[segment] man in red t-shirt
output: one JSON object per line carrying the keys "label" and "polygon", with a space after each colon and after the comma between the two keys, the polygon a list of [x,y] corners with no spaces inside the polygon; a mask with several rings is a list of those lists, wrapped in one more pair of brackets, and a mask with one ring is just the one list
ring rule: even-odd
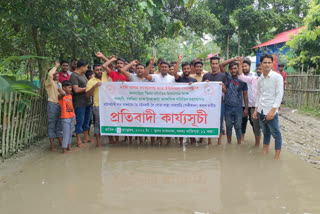
{"label": "man in red t-shirt", "polygon": [[[114,55],[109,58],[109,59],[104,56],[101,52],[97,52],[96,55],[99,58],[103,59],[105,62],[102,66],[105,71],[106,71],[108,76],[112,79],[113,82],[120,82],[129,81],[119,70],[124,67],[125,63],[125,60],[121,58],[116,58]],[[113,140],[113,136],[110,136],[109,139],[109,143],[114,144],[112,143],[119,144],[119,136],[115,136],[115,141]],[[110,67],[110,66],[112,62],[116,62],[115,69],[117,71],[112,70]]]}
{"label": "man in red t-shirt", "polygon": [[[125,60],[121,58],[117,58],[114,56],[111,57],[110,60],[105,57],[101,52],[97,52],[96,55],[98,57],[104,60],[105,62],[102,66],[105,70],[110,78],[111,78],[113,82],[121,81],[121,82],[125,81],[129,81],[121,72],[117,72],[125,65]],[[115,68],[117,69],[115,71],[109,68],[109,66],[112,62],[116,62]]]}
{"label": "man in red t-shirt", "polygon": [[[285,71],[284,70],[284,64],[280,64],[278,65],[279,69],[278,73],[283,77],[283,83],[284,91],[287,83],[286,78],[287,80],[287,75]],[[285,104],[285,98],[283,93],[283,96],[281,104]]]}
{"label": "man in red t-shirt", "polygon": [[69,64],[68,61],[64,60],[63,59],[60,63],[61,71],[59,73],[59,82],[62,83],[64,81],[69,81],[70,79],[70,75],[68,73],[69,68]]}

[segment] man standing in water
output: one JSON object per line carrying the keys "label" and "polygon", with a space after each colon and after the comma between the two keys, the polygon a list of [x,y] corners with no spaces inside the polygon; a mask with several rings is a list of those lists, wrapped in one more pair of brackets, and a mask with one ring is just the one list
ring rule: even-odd
{"label": "man standing in water", "polygon": [[[220,58],[216,56],[210,58],[210,65],[212,70],[213,71],[205,74],[204,75],[202,81],[210,81],[217,82],[215,81],[222,82],[222,92],[225,93],[226,93],[227,90],[226,87],[228,83],[227,82],[227,78],[225,74],[219,71],[220,69],[219,62]],[[223,131],[223,118],[225,110],[225,104],[224,106],[223,95],[222,97],[221,104],[221,108],[220,127],[220,133],[218,141],[218,144],[221,144],[221,140]],[[208,144],[211,144],[211,140],[209,137],[208,142]]]}
{"label": "man standing in water", "polygon": [[[181,83],[187,83],[191,84],[198,81],[190,76],[191,68],[190,69],[190,64],[187,62],[183,62],[181,66],[182,67],[183,75],[181,76],[178,75],[179,66],[183,58],[183,56],[181,55],[178,56],[178,61],[176,65],[175,64],[174,73],[175,81]],[[183,146],[183,138],[181,137],[179,138],[180,142],[180,146]],[[191,144],[195,143],[195,138],[191,138]]]}
{"label": "man standing in water", "polygon": [[254,120],[258,118],[261,127],[264,134],[263,144],[263,153],[266,154],[268,153],[271,136],[272,135],[275,140],[275,154],[274,159],[278,160],[280,157],[282,138],[279,126],[278,114],[278,110],[280,106],[283,94],[283,79],[281,75],[273,71],[272,72],[273,61],[273,57],[269,54],[265,53],[260,57],[260,61],[262,65],[263,73],[258,79],[257,90],[257,94],[255,107],[255,111],[253,115]]}
{"label": "man standing in water", "polygon": [[[149,82],[144,76],[144,72],[149,73],[149,72],[155,61],[155,59],[153,58],[149,61],[152,63],[149,63],[147,68],[145,70],[145,66],[142,64],[137,61],[139,60],[135,60],[121,68],[118,70],[131,82]],[[136,75],[131,73],[127,71],[131,66],[135,66],[136,70]],[[129,136],[129,144],[132,144],[133,142],[133,137],[131,136]],[[140,135],[139,140],[140,144],[143,144],[143,137],[141,136]],[[152,138],[151,141],[154,142],[154,138]]]}
{"label": "man standing in water", "polygon": [[[154,74],[150,75],[148,71],[146,69],[144,73],[146,79],[149,81],[153,82],[166,83],[175,83],[175,78],[172,76],[168,74],[169,70],[169,68],[170,64],[168,62],[164,61],[161,61],[159,67],[159,74]],[[171,138],[169,137],[167,137],[167,144],[170,144],[171,142]],[[160,145],[162,145],[162,143],[163,139],[161,137],[160,139]]]}
{"label": "man standing in water", "polygon": [[89,80],[87,85],[86,92],[86,97],[92,97],[93,95],[93,105],[94,125],[94,133],[96,137],[97,147],[101,147],[101,139],[100,126],[99,105],[99,86],[101,86],[102,82],[108,82],[108,75],[104,72],[101,64],[95,64],[94,66],[93,64],[93,69],[94,77]]}
{"label": "man standing in water", "polygon": [[[121,72],[118,71],[125,65],[125,63],[124,59],[120,58],[116,58],[115,56],[111,56],[110,59],[107,59],[101,52],[97,52],[96,55],[99,58],[103,59],[105,62],[102,66],[102,67],[106,72],[107,75],[111,78],[113,82],[125,81],[129,81],[128,80]],[[115,141],[113,140],[113,136],[109,136],[109,143],[112,144],[119,144],[119,136],[115,136]],[[116,62],[116,67],[115,65],[116,71],[113,70],[109,67],[112,62]]]}
{"label": "man standing in water", "polygon": [[70,82],[72,83],[73,93],[73,106],[75,111],[76,119],[76,123],[75,130],[77,138],[77,147],[83,147],[81,138],[80,134],[84,132],[84,143],[91,142],[91,140],[89,136],[89,132],[90,126],[89,127],[91,112],[91,99],[86,97],[85,93],[88,80],[85,75],[85,74],[88,69],[88,62],[80,59],[77,63],[77,68],[72,74],[70,78]]}

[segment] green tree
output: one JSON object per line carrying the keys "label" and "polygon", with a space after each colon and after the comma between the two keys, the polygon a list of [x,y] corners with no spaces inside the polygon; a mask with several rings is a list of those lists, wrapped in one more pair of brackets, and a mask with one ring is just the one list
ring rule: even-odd
{"label": "green tree", "polygon": [[310,2],[310,8],[307,15],[304,20],[305,29],[300,30],[299,34],[294,37],[291,41],[287,42],[287,45],[290,47],[294,54],[293,57],[291,57],[289,62],[291,66],[295,66],[299,67],[302,65],[308,65],[315,68],[319,72],[320,56],[320,0],[314,0]]}

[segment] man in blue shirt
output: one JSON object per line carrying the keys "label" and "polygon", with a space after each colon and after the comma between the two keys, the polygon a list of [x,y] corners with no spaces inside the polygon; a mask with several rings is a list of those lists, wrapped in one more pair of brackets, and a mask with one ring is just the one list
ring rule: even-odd
{"label": "man in blue shirt", "polygon": [[[248,88],[246,83],[238,79],[239,64],[236,62],[232,62],[229,67],[231,75],[232,76],[228,75],[228,83],[227,90],[225,96],[225,111],[226,121],[227,137],[228,143],[231,143],[232,127],[234,126],[236,134],[238,144],[241,144],[242,130],[241,132],[242,117],[247,116],[248,112]],[[245,107],[243,111],[242,104],[243,99],[244,101]]]}

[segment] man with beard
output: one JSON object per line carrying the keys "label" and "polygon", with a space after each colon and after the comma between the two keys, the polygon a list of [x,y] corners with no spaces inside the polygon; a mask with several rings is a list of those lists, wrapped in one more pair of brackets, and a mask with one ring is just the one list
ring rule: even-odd
{"label": "man with beard", "polygon": [[174,65],[170,64],[169,69],[169,75],[174,76]]}
{"label": "man with beard", "polygon": [[149,74],[154,74],[155,72],[156,63],[155,62],[153,63],[152,64],[150,59],[146,64],[147,68],[151,62],[151,65],[150,69]]}
{"label": "man with beard", "polygon": [[[220,72],[220,63],[219,65],[220,58],[216,56],[210,58],[210,63],[211,69],[212,71],[205,74],[204,75],[202,80],[204,83],[204,81],[223,82],[221,83],[222,87],[222,92],[223,92],[221,99],[221,107],[220,126],[220,134],[218,140],[218,144],[221,144],[221,140],[223,131],[223,119],[225,107],[223,98],[224,96],[223,94],[226,93],[227,89],[226,88],[228,84],[226,74]],[[211,144],[211,140],[209,137],[208,142],[208,144]]]}
{"label": "man with beard", "polygon": [[[226,119],[227,139],[229,144],[231,143],[232,131],[232,127],[234,127],[236,134],[238,144],[241,144],[241,124],[243,116],[247,116],[248,112],[248,91],[247,93],[248,88],[246,83],[238,79],[239,64],[236,62],[232,62],[229,66],[231,77],[228,78],[228,85],[227,90],[225,96],[225,115]],[[242,109],[242,105],[243,99],[245,104],[245,110]]]}
{"label": "man with beard", "polygon": [[61,71],[59,73],[59,82],[62,83],[64,81],[69,81],[70,77],[69,73],[68,72],[69,68],[69,64],[68,61],[64,60],[63,59],[60,63]]}
{"label": "man with beard", "polygon": [[[174,72],[175,81],[181,83],[187,83],[191,84],[195,82],[197,82],[197,80],[191,77],[190,76],[191,69],[190,68],[190,64],[187,62],[183,62],[181,66],[182,68],[183,73],[182,76],[179,76],[178,74],[179,66],[184,56],[180,55],[179,54],[177,64],[175,65]],[[183,138],[181,137],[179,138],[180,142],[180,146],[184,145],[183,144]],[[195,141],[195,138],[191,138],[191,143],[192,145]]]}
{"label": "man with beard", "polygon": [[[243,57],[240,61],[239,71],[239,75],[238,78],[249,85],[250,83],[252,90],[252,106],[255,106],[256,101],[257,87],[258,78],[259,78],[262,72],[262,67],[260,62],[257,66],[257,75],[259,76],[245,76],[242,72],[242,68],[241,64],[243,63]],[[252,118],[252,114],[254,113],[254,107],[252,107],[249,112],[247,113],[251,115],[253,131],[255,136],[255,146],[259,146],[260,144],[261,134],[261,130],[259,122],[259,120]]]}
{"label": "man with beard", "polygon": [[[144,73],[147,72],[148,74],[155,61],[154,57],[150,60],[151,64],[150,62],[148,66],[145,70],[145,66],[142,64],[137,60],[132,61],[132,62],[125,66],[118,70],[131,82],[150,82],[145,78]],[[136,75],[133,74],[127,71],[131,66],[135,66],[136,70]],[[132,144],[133,142],[133,137],[131,136],[129,136],[129,144]],[[141,136],[140,135],[139,140],[140,144],[143,144],[143,137]],[[153,145],[154,142],[154,138],[151,139]]]}
{"label": "man with beard", "polygon": [[71,77],[71,74],[75,71],[77,66],[77,61],[79,60],[73,59],[71,62],[70,70],[68,70],[68,73]]}
{"label": "man with beard", "polygon": [[[248,115],[243,117],[242,120],[241,131],[242,129],[242,141],[244,140],[247,126],[248,118],[249,116],[249,121],[252,127],[253,127],[253,123],[250,112],[253,105],[252,104],[252,83],[249,83],[247,84],[248,88],[248,110],[249,114]],[[246,58],[244,58],[242,64],[242,69],[241,67],[244,76],[252,76],[252,74],[250,72],[251,63],[250,59]],[[244,101],[243,104],[243,109],[245,108],[244,105]]]}
{"label": "man with beard", "polygon": [[94,63],[93,68],[94,77],[89,80],[87,85],[86,92],[86,97],[92,97],[93,95],[93,105],[94,125],[94,131],[96,138],[97,147],[101,147],[101,139],[100,126],[99,107],[99,91],[98,87],[101,86],[101,82],[108,82],[108,77],[106,73],[107,72],[103,72],[103,69],[101,64],[95,64]]}
{"label": "man with beard", "polygon": [[[124,60],[120,58],[116,58],[114,55],[109,58],[111,59],[106,58],[101,52],[97,52],[96,55],[99,58],[103,59],[105,62],[102,66],[102,67],[106,72],[107,75],[111,78],[113,82],[117,82],[119,81],[123,82],[124,81],[128,81],[128,79],[118,70],[120,69],[125,65],[125,61]],[[110,144],[117,143],[115,144],[119,144],[119,136],[115,136],[115,143],[113,140],[113,136],[110,136],[109,139]],[[116,71],[110,69],[110,64],[115,61],[116,61],[116,67],[115,65]]]}
{"label": "man with beard", "polygon": [[[144,73],[146,79],[149,81],[153,82],[166,83],[175,83],[175,78],[172,76],[168,74],[169,70],[169,68],[170,64],[168,62],[164,61],[161,61],[159,67],[160,74],[154,74],[150,75],[148,71],[146,69]],[[171,142],[171,138],[169,137],[167,137],[167,144],[170,144]],[[160,145],[162,145],[163,140],[164,139],[160,138]]]}

